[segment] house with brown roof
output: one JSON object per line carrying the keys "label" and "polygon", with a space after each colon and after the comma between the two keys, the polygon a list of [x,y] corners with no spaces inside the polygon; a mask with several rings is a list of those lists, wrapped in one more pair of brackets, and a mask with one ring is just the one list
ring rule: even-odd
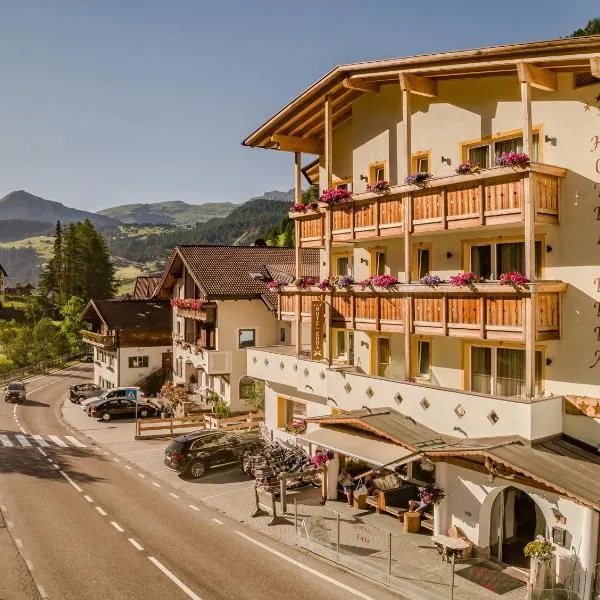
{"label": "house with brown roof", "polygon": [[[296,272],[296,254],[293,248],[257,246],[182,245],[175,248],[155,293],[156,298],[170,299],[173,309],[172,321],[173,343],[173,378],[175,383],[185,383],[190,391],[205,396],[215,394],[227,402],[232,411],[244,410],[249,391],[255,386],[246,374],[246,349],[261,345],[286,345],[294,342],[295,335],[289,323],[279,320],[277,313],[277,294],[268,285],[273,280],[292,282]],[[302,273],[308,275],[318,272],[318,250],[302,250]]]}
{"label": "house with brown roof", "polygon": [[132,296],[134,300],[148,299],[152,297],[157,286],[161,280],[161,276],[140,276],[136,278],[134,290]]}
{"label": "house with brown roof", "polygon": [[28,283],[26,284],[22,284],[18,282],[13,286],[8,286],[4,289],[4,293],[8,295],[30,296],[35,288],[32,284]]}
{"label": "house with brown roof", "polygon": [[91,329],[81,330],[83,340],[92,346],[94,351],[94,382],[104,388],[137,385],[153,373],[162,369],[170,373],[172,363],[171,330],[171,307],[168,301],[150,300],[118,300],[90,300],[83,313],[83,320],[89,323]]}

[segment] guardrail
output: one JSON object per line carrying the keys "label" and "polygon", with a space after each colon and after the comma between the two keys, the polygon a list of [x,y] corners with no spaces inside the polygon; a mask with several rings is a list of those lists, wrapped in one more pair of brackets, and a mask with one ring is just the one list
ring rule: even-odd
{"label": "guardrail", "polygon": [[137,419],[135,439],[143,439],[173,436],[187,429],[219,429],[224,431],[247,430],[257,429],[264,420],[264,413],[250,413],[248,414],[224,419],[220,419],[212,415],[204,415],[177,417],[142,419]]}
{"label": "guardrail", "polygon": [[0,374],[0,387],[2,387],[14,380],[23,380],[31,376],[39,374],[51,369],[67,365],[68,363],[80,360],[83,354],[69,354],[57,358],[39,362],[17,369],[16,369]]}

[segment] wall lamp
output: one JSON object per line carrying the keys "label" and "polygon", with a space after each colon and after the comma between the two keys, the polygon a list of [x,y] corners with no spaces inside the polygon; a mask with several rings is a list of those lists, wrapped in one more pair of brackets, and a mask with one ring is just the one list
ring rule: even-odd
{"label": "wall lamp", "polygon": [[545,361],[546,366],[548,366],[552,365],[553,361],[551,358],[546,358]]}
{"label": "wall lamp", "polygon": [[446,254],[447,259],[449,259],[453,257],[453,253],[451,251],[447,251]]}
{"label": "wall lamp", "polygon": [[365,341],[361,341],[361,347],[364,347],[369,348],[369,343]]}
{"label": "wall lamp", "polygon": [[548,253],[552,252],[553,249],[551,245],[546,245],[546,252]]}
{"label": "wall lamp", "polygon": [[544,141],[547,143],[549,143],[554,146],[558,145],[557,144],[557,139],[556,137],[552,137],[548,135],[545,135],[544,137]]}
{"label": "wall lamp", "polygon": [[361,264],[365,264],[367,265],[369,264],[369,260],[363,257],[361,257],[360,262]]}
{"label": "wall lamp", "polygon": [[451,159],[452,158],[448,157],[441,156],[441,162],[447,164],[447,165],[451,165]]}
{"label": "wall lamp", "polygon": [[360,176],[360,180],[369,183],[369,178],[365,175],[361,174]]}

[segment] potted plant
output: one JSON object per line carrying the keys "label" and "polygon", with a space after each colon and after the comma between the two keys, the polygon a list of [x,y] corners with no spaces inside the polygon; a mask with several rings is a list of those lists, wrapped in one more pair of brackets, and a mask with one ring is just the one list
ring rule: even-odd
{"label": "potted plant", "polygon": [[432,174],[427,172],[415,172],[417,173],[412,173],[408,175],[405,179],[405,183],[409,185],[425,186],[431,177],[432,179]]}
{"label": "potted plant", "polygon": [[352,196],[351,192],[345,189],[333,188],[324,191],[319,200],[321,204],[325,206],[329,206],[341,203],[349,200]]}
{"label": "potted plant", "polygon": [[474,289],[474,283],[479,282],[480,278],[472,272],[461,272],[456,275],[450,277],[449,280],[450,285],[457,287],[469,287],[470,289]]}
{"label": "potted plant", "polygon": [[303,433],[306,429],[306,425],[305,421],[297,419],[293,419],[289,424],[284,425],[284,431],[296,435]]}
{"label": "potted plant", "polygon": [[481,171],[479,164],[473,164],[468,161],[466,161],[459,164],[455,170],[456,173],[460,175],[472,175],[479,174]]}
{"label": "potted plant", "polygon": [[435,288],[443,282],[438,275],[432,275],[428,273],[420,279],[420,284],[426,285],[430,287]]}
{"label": "potted plant", "polygon": [[328,461],[334,459],[334,453],[330,450],[320,450],[319,448],[311,458],[311,462],[314,466],[318,468],[322,468]]}
{"label": "potted plant", "polygon": [[312,286],[314,286],[318,283],[318,279],[316,277],[308,276],[304,276],[294,280],[294,284],[298,290],[305,290]]}
{"label": "potted plant", "polygon": [[277,291],[278,290],[282,287],[286,285],[286,281],[279,279],[274,279],[267,283],[267,285],[268,289]]}
{"label": "potted plant", "polygon": [[375,193],[384,193],[390,191],[390,183],[386,179],[381,181],[377,181],[372,184],[367,184],[367,191]]}
{"label": "potted plant", "polygon": [[523,153],[513,152],[503,152],[500,156],[496,158],[496,166],[503,167],[509,167],[526,168],[530,166],[530,158],[527,154]]}
{"label": "potted plant", "polygon": [[528,284],[530,283],[530,280],[520,273],[521,272],[510,272],[504,273],[500,275],[499,284],[502,285],[509,285],[518,290],[522,288],[528,288]]}
{"label": "potted plant", "polygon": [[555,548],[552,542],[539,535],[535,539],[527,544],[524,549],[524,556],[531,558],[530,567],[529,585],[531,589],[553,589],[555,582]]}

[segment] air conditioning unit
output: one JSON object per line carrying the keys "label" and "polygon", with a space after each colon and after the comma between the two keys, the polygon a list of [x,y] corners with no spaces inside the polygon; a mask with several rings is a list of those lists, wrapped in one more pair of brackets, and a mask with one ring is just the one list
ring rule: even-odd
{"label": "air conditioning unit", "polygon": [[229,374],[231,371],[231,352],[227,351],[222,352],[216,351],[209,351],[206,362],[206,372],[210,375]]}

